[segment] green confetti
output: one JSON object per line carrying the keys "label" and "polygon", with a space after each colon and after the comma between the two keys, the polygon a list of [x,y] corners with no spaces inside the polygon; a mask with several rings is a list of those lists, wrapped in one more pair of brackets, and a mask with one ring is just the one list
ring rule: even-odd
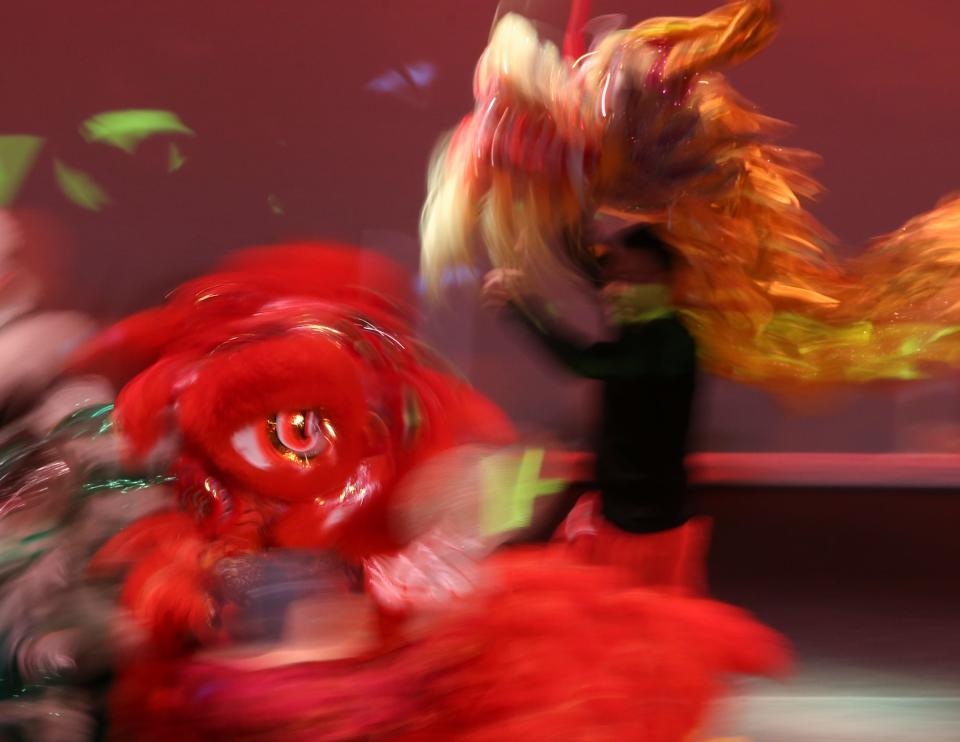
{"label": "green confetti", "polygon": [[165,110],[131,109],[101,113],[85,121],[80,128],[82,136],[89,142],[97,142],[117,147],[132,154],[140,143],[151,136],[166,134],[178,134],[194,136],[194,132],[181,121],[176,114]]}
{"label": "green confetti", "polygon": [[111,199],[95,181],[85,172],[67,167],[59,160],[54,160],[54,171],[57,182],[64,195],[74,203],[88,210],[99,211],[103,205],[110,203]]}
{"label": "green confetti", "polygon": [[562,491],[566,484],[562,479],[541,479],[540,474],[545,454],[544,449],[529,449],[524,452],[518,466],[504,467],[502,457],[493,457],[488,462],[487,495],[484,499],[483,516],[483,529],[485,534],[492,535],[528,526],[533,520],[534,502],[538,496],[553,494]]}
{"label": "green confetti", "polygon": [[[55,537],[61,533],[61,526],[54,526],[27,536],[15,543],[6,542],[0,556],[0,567],[5,568],[11,564],[29,562],[46,553],[55,542]],[[2,679],[0,679],[0,685],[2,685]]]}
{"label": "green confetti", "polygon": [[6,207],[12,203],[19,191],[22,184],[29,172],[44,142],[43,138],[27,135],[9,135],[0,137],[0,207]]}
{"label": "green confetti", "polygon": [[284,208],[278,197],[274,194],[270,194],[267,199],[269,205],[272,212],[276,215],[284,215]]}
{"label": "green confetti", "polygon": [[143,476],[121,476],[97,478],[93,478],[84,483],[81,488],[85,495],[94,495],[104,492],[115,492],[126,493],[171,483],[175,481],[175,477],[164,475],[145,475]]}
{"label": "green confetti", "polygon": [[51,432],[51,436],[67,436],[75,438],[88,437],[97,437],[111,432],[113,427],[112,416],[114,405],[110,403],[82,408],[73,412],[56,425]]}
{"label": "green confetti", "polygon": [[168,168],[168,172],[174,172],[182,168],[187,159],[180,151],[176,144],[171,144],[169,149]]}
{"label": "green confetti", "polygon": [[21,539],[21,544],[30,544],[44,540],[57,533],[61,530],[60,526],[54,526],[31,534]]}

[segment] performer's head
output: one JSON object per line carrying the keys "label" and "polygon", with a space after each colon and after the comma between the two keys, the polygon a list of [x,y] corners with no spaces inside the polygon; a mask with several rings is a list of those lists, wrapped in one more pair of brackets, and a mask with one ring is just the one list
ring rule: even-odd
{"label": "performer's head", "polygon": [[672,277],[675,257],[673,249],[665,242],[647,225],[641,224],[619,230],[597,244],[595,252],[599,261],[601,281],[604,285],[615,282],[635,284],[655,284],[670,285]]}
{"label": "performer's head", "polygon": [[598,281],[602,289],[602,294],[610,319],[621,324],[637,321],[667,307],[670,301],[670,289],[674,272],[675,254],[672,248],[647,225],[635,225],[615,232],[605,239],[599,239],[593,248],[598,264]]}
{"label": "performer's head", "polygon": [[640,322],[666,308],[670,305],[670,286],[672,282],[675,257],[673,249],[646,224],[639,224],[617,230],[606,237],[596,235],[594,249],[597,269],[596,276],[608,317],[611,321],[621,324]]}

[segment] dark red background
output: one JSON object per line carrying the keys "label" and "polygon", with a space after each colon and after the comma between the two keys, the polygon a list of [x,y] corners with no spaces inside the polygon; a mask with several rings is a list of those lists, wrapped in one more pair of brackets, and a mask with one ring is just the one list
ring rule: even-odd
{"label": "dark red background", "polygon": [[[485,42],[497,4],[489,0],[176,0],[153,2],[23,0],[3,7],[0,52],[1,134],[40,134],[49,140],[16,205],[41,211],[67,235],[69,289],[63,300],[109,316],[150,304],[181,279],[197,272],[234,247],[298,236],[330,236],[374,245],[416,265],[416,223],[424,189],[424,166],[436,136],[469,109],[472,68]],[[826,161],[819,174],[830,192],[814,210],[852,249],[934,204],[941,195],[959,187],[960,57],[956,45],[960,5],[951,1],[783,0],[783,32],[770,50],[732,74],[739,88],[770,114],[797,124],[789,142],[820,152]],[[700,448],[747,450],[875,450],[949,447],[960,412],[953,385],[914,385],[907,391],[850,390],[824,405],[828,415],[798,416],[761,392],[710,381],[706,386]],[[462,297],[429,322],[429,331],[471,377],[528,427],[540,426],[575,438],[583,428],[586,389],[563,380],[489,319],[475,317],[471,302]],[[166,141],[147,142],[135,156],[84,142],[76,130],[82,119],[104,110],[140,107],[174,110],[198,135],[179,143],[189,162],[178,173],[166,174]],[[84,212],[59,196],[51,174],[53,156],[91,173],[114,199],[101,213]],[[365,84],[391,68],[422,60],[437,66],[436,82],[413,101],[368,92]],[[713,4],[688,0],[596,2],[596,13],[623,12],[633,20],[657,14],[692,14]],[[555,30],[563,26],[566,2],[512,0],[512,7],[527,11]],[[266,200],[273,193],[284,206],[283,216],[273,214]]]}

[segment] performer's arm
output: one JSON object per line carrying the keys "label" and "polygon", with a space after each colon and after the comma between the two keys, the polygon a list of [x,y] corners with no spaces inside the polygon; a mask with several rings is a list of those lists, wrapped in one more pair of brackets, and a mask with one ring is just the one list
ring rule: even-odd
{"label": "performer's arm", "polygon": [[645,354],[623,342],[603,342],[588,344],[550,319],[546,311],[535,309],[530,301],[521,306],[512,302],[507,305],[508,314],[526,328],[553,357],[573,372],[586,378],[601,379],[640,375],[649,371],[649,362]]}

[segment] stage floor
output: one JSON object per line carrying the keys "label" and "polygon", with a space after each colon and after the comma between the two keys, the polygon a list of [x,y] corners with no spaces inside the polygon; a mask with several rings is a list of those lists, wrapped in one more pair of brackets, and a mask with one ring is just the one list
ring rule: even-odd
{"label": "stage floor", "polygon": [[958,742],[960,734],[960,492],[922,490],[707,490],[702,493],[702,509],[716,518],[711,565],[712,590],[717,597],[747,608],[792,639],[797,655],[796,673],[786,683],[754,682],[737,685],[737,697],[718,712],[714,727],[716,736],[744,737],[756,742]]}

